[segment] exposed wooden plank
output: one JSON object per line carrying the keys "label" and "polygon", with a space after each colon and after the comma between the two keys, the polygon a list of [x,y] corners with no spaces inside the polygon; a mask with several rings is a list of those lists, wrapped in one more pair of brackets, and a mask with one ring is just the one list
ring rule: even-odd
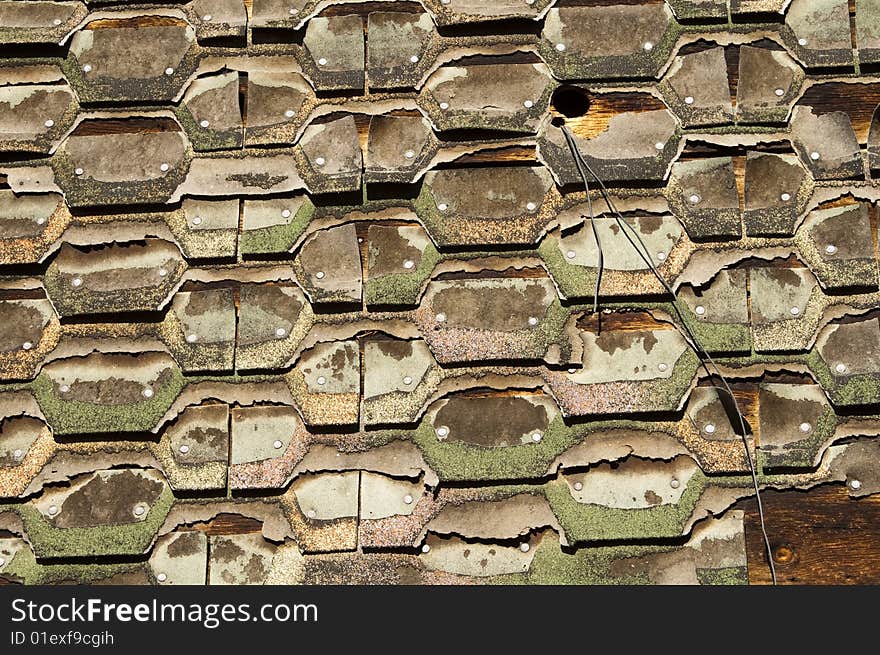
{"label": "exposed wooden plank", "polygon": [[[841,485],[818,487],[808,492],[798,491],[767,491],[762,494],[767,529],[773,551],[779,584],[880,584],[880,500],[880,495],[852,500]],[[746,511],[746,535],[750,583],[755,584],[770,584],[770,572],[766,562],[755,501],[749,498],[737,505]]]}

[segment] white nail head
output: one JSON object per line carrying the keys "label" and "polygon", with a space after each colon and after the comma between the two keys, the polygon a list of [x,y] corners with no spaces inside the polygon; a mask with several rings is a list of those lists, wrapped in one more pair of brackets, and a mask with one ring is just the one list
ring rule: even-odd
{"label": "white nail head", "polygon": [[160,170],[163,172],[165,172],[169,170],[170,166],[166,163],[162,163],[160,166]]}
{"label": "white nail head", "polygon": [[412,495],[408,494],[404,496],[403,501],[406,505],[412,504],[414,500]]}
{"label": "white nail head", "polygon": [[815,151],[813,151],[810,155],[811,159],[815,161],[820,159],[821,156],[819,152]]}
{"label": "white nail head", "polygon": [[692,194],[689,198],[690,203],[692,204],[696,204],[700,202],[701,201],[701,197],[697,194]]}
{"label": "white nail head", "polygon": [[533,101],[529,100],[525,100],[523,104],[526,108],[532,108],[534,105]]}
{"label": "white nail head", "polygon": [[200,122],[200,126],[203,128],[208,128],[210,124],[208,120],[203,120],[201,121]]}
{"label": "white nail head", "polygon": [[325,273],[323,271],[319,271],[315,273],[315,277],[318,279],[322,279],[325,277]]}
{"label": "white nail head", "polygon": [[656,142],[655,144],[655,148],[660,151],[664,150],[665,146],[665,144],[661,142]]}
{"label": "white nail head", "polygon": [[[421,548],[421,552],[423,553],[427,553],[430,551],[430,547],[428,544],[424,544]],[[449,1],[447,0],[446,0],[447,2]]]}
{"label": "white nail head", "polygon": [[706,310],[704,306],[697,306],[695,309],[695,313],[700,316],[704,315],[706,312]]}
{"label": "white nail head", "polygon": [[798,316],[800,313],[800,309],[797,307],[792,307],[790,310],[790,314],[793,316]]}
{"label": "white nail head", "polygon": [[16,449],[13,454],[13,455],[16,460],[20,460],[21,459],[23,455],[23,451],[20,449]]}
{"label": "white nail head", "polygon": [[403,262],[403,268],[407,269],[408,270],[414,268],[414,262],[411,260],[407,260]]}
{"label": "white nail head", "polygon": [[327,59],[325,58],[321,58],[318,60],[318,64],[323,66],[327,64]]}
{"label": "white nail head", "polygon": [[294,15],[298,14],[298,10],[299,9],[292,7],[288,9],[289,16],[290,15]]}
{"label": "white nail head", "polygon": [[288,209],[284,209],[283,211],[282,209],[281,216],[284,218],[289,218],[291,215],[291,211]]}
{"label": "white nail head", "polygon": [[275,333],[276,337],[282,338],[286,336],[286,332],[287,333],[285,328],[280,327],[275,330]]}
{"label": "white nail head", "polygon": [[179,447],[179,452],[182,454],[186,454],[190,451],[190,447],[188,445],[184,444]]}
{"label": "white nail head", "polygon": [[662,362],[658,364],[658,370],[662,372],[665,372],[668,368],[668,364]]}
{"label": "white nail head", "polygon": [[294,110],[290,109],[289,109],[284,112],[285,117],[290,118],[292,118],[295,114]]}
{"label": "white nail head", "polygon": [[537,317],[529,317],[527,323],[528,321],[528,325],[533,327],[538,325],[538,321],[539,322]]}
{"label": "white nail head", "polygon": [[643,44],[643,49],[647,52],[653,51],[654,45],[652,42],[648,41]]}
{"label": "white nail head", "polygon": [[441,426],[436,429],[436,434],[441,437],[445,437],[448,436],[449,432],[449,428],[445,426]]}
{"label": "white nail head", "polygon": [[414,55],[410,57],[411,64],[412,63],[416,63],[419,61],[419,57],[415,55]]}
{"label": "white nail head", "polygon": [[715,433],[716,429],[715,425],[711,423],[709,423],[704,426],[704,430],[707,434],[711,434]]}
{"label": "white nail head", "polygon": [[671,488],[676,489],[680,487],[680,481],[674,478],[670,481],[670,484]]}
{"label": "white nail head", "polygon": [[311,509],[307,511],[306,514],[308,518],[313,519],[316,517],[316,513],[315,510]]}
{"label": "white nail head", "polygon": [[44,123],[45,127],[50,128],[54,126],[54,120],[50,119],[47,119]]}
{"label": "white nail head", "polygon": [[160,268],[158,271],[158,275],[161,277],[163,277],[167,276],[168,271],[164,268]]}
{"label": "white nail head", "polygon": [[685,104],[690,105],[694,103],[694,99],[692,96],[688,96],[684,98],[684,100]]}
{"label": "white nail head", "polygon": [[275,440],[273,444],[274,449],[278,449],[282,448],[283,444],[284,443],[280,440]]}
{"label": "white nail head", "polygon": [[441,323],[446,321],[446,315],[443,313],[436,313],[435,318],[436,322]]}
{"label": "white nail head", "polygon": [[326,384],[326,378],[323,376],[319,376],[316,381],[318,385],[320,385],[322,386]]}
{"label": "white nail head", "polygon": [[555,49],[560,52],[562,52],[566,50],[566,45],[562,43],[558,43],[555,45]]}
{"label": "white nail head", "polygon": [[207,14],[202,17],[202,20],[205,22],[210,22],[212,19],[213,18],[211,14]]}
{"label": "white nail head", "polygon": [[781,194],[780,198],[783,202],[787,202],[791,200],[791,196],[789,193],[785,192]]}
{"label": "white nail head", "polygon": [[411,385],[413,381],[413,378],[409,376],[405,376],[403,379],[403,384],[406,385]]}
{"label": "white nail head", "polygon": [[411,150],[407,150],[404,154],[405,158],[409,159],[413,159],[415,156],[415,152]]}
{"label": "white nail head", "polygon": [[532,434],[532,441],[536,443],[541,441],[543,436],[541,432],[537,431]]}
{"label": "white nail head", "polygon": [[159,573],[157,576],[157,581],[161,583],[165,582],[167,579],[167,575],[164,573]]}
{"label": "white nail head", "polygon": [[52,516],[56,515],[58,512],[58,507],[54,505],[50,505],[48,508],[48,514]]}
{"label": "white nail head", "polygon": [[803,38],[799,38],[798,40],[798,44],[801,46],[806,46],[807,44],[807,39]]}
{"label": "white nail head", "polygon": [[76,277],[71,281],[71,285],[75,288],[77,288],[81,286],[83,282],[81,278],[77,277]]}
{"label": "white nail head", "polygon": [[75,168],[74,172],[75,174],[75,175],[79,176],[83,175],[84,171],[82,168]]}
{"label": "white nail head", "polygon": [[61,384],[59,388],[59,392],[62,393],[68,393],[70,390],[70,386],[65,384]]}
{"label": "white nail head", "polygon": [[196,216],[191,221],[193,225],[199,225],[203,222],[202,221],[201,217],[197,216]]}
{"label": "white nail head", "polygon": [[449,109],[449,104],[446,102],[440,102],[439,104],[439,108],[442,110],[446,110]]}
{"label": "white nail head", "polygon": [[318,166],[324,166],[326,162],[325,158],[323,157],[317,157],[315,160],[315,164]]}
{"label": "white nail head", "polygon": [[437,205],[438,210],[444,212],[442,211],[447,211],[448,207],[449,206],[445,203],[441,203]]}
{"label": "white nail head", "polygon": [[525,542],[520,545],[520,548],[521,552],[525,553],[529,551],[530,547],[529,543]]}
{"label": "white nail head", "polygon": [[780,97],[784,96],[785,92],[785,90],[781,88],[777,88],[776,90],[775,88],[775,95],[779,97]]}
{"label": "white nail head", "polygon": [[154,392],[151,388],[147,387],[143,389],[142,394],[145,398],[149,398],[153,397],[154,393]]}
{"label": "white nail head", "polygon": [[804,422],[800,424],[799,428],[802,433],[808,433],[811,431],[812,427],[810,423],[808,422]]}
{"label": "white nail head", "polygon": [[196,334],[191,333],[186,336],[186,341],[190,343],[194,343],[198,340],[196,339],[198,338]]}
{"label": "white nail head", "polygon": [[567,251],[566,256],[568,259],[574,259],[576,256],[576,252],[572,250],[568,250],[570,251]]}
{"label": "white nail head", "polygon": [[665,260],[667,256],[666,253],[661,251],[657,253],[657,258],[659,261],[663,261]]}
{"label": "white nail head", "polygon": [[855,490],[856,490],[860,489],[861,485],[861,484],[860,480],[856,479],[854,479],[850,481],[850,487]]}
{"label": "white nail head", "polygon": [[53,25],[57,26],[62,24],[62,23],[61,19],[57,18],[53,20]]}
{"label": "white nail head", "polygon": [[836,253],[838,249],[835,245],[831,244],[830,244],[825,247],[825,252],[830,255]]}
{"label": "white nail head", "polygon": [[580,482],[575,482],[573,486],[576,491],[581,491],[583,488],[583,484]]}
{"label": "white nail head", "polygon": [[25,341],[22,345],[23,350],[29,350],[33,348],[33,343],[29,341]]}
{"label": "white nail head", "polygon": [[41,225],[45,224],[46,220],[45,218],[41,217],[36,219],[36,223],[39,225]]}
{"label": "white nail head", "polygon": [[88,73],[92,71],[92,66],[89,64],[85,64],[82,68],[83,72]]}
{"label": "white nail head", "polygon": [[169,67],[165,69],[165,74],[169,76],[174,74],[174,69],[171,67]]}
{"label": "white nail head", "polygon": [[842,363],[838,363],[835,367],[835,371],[840,374],[844,373],[848,370],[847,369],[846,365]]}
{"label": "white nail head", "polygon": [[525,205],[528,211],[533,211],[535,210],[537,206],[534,202],[529,202]]}

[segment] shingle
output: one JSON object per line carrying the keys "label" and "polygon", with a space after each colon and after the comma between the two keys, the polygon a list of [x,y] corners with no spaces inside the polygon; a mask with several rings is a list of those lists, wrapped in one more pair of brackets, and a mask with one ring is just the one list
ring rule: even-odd
{"label": "shingle", "polygon": [[82,2],[41,1],[24,3],[19,0],[7,0],[0,3],[0,39],[5,43],[57,44],[86,16],[88,10]]}
{"label": "shingle", "polygon": [[233,71],[215,76],[198,78],[189,85],[182,101],[183,106],[178,114],[187,130],[188,137],[196,151],[229,149],[241,147],[243,143],[243,132],[242,119],[239,104],[239,75]]}
{"label": "shingle", "polygon": [[743,221],[746,235],[753,236],[792,235],[795,231],[797,222],[812,194],[814,186],[812,179],[803,168],[796,157],[790,155],[749,151],[746,156],[745,169]]}
{"label": "shingle", "polygon": [[420,102],[438,130],[477,129],[535,133],[549,105],[551,94],[555,86],[548,69],[542,64],[498,64],[444,66],[434,71],[424,84],[420,96]]}
{"label": "shingle", "polygon": [[664,3],[587,6],[565,6],[551,9],[546,16],[539,52],[557,78],[567,80],[578,79],[655,77],[671,51],[680,29],[670,10]]}
{"label": "shingle", "polygon": [[733,121],[734,110],[731,102],[724,48],[715,47],[695,53],[676,57],[665,74],[659,87],[667,103],[676,114],[684,127],[691,127],[722,124]]}
{"label": "shingle", "polygon": [[864,164],[858,141],[848,115],[843,112],[834,112],[818,115],[809,106],[798,106],[793,111],[791,121],[791,143],[802,162],[816,180],[842,179],[857,177],[861,178],[864,174]]}
{"label": "shingle", "polygon": [[736,116],[738,121],[759,123],[782,122],[787,119],[791,106],[799,94],[804,78],[803,70],[785,51],[747,45],[742,45],[739,51],[739,63],[736,99]]}
{"label": "shingle", "polygon": [[[659,181],[665,178],[670,164],[678,152],[681,138],[679,125],[674,115],[667,109],[660,109],[635,112],[625,112],[612,117],[605,131],[593,138],[580,138],[574,135],[578,149],[594,172],[605,182]],[[557,183],[563,185],[580,184],[581,180],[560,130],[545,123],[538,139],[539,158],[552,170]]]}
{"label": "shingle", "polygon": [[722,157],[678,162],[674,164],[666,188],[666,194],[673,212],[681,220],[692,239],[716,239],[741,236],[742,230],[742,221],[740,213],[740,201],[732,158]]}
{"label": "shingle", "polygon": [[0,152],[30,152],[46,154],[57,144],[64,133],[72,124],[79,110],[79,106],[73,92],[65,85],[36,84],[0,86]]}
{"label": "shingle", "polygon": [[302,62],[308,76],[318,90],[326,91],[335,90],[360,90],[364,88],[364,57],[365,43],[362,18],[356,15],[311,18],[308,23],[303,41],[305,52]]}
{"label": "shingle", "polygon": [[786,29],[782,33],[787,45],[798,59],[804,63],[807,68],[853,65],[853,54],[850,31],[849,9],[847,0],[793,0],[786,14]]}
{"label": "shingle", "polygon": [[138,101],[167,102],[176,97],[196,69],[200,57],[195,30],[185,20],[169,17],[157,17],[148,24],[139,25],[137,16],[129,18],[108,18],[87,23],[74,34],[70,41],[70,50],[64,69],[68,80],[83,104],[113,101]]}

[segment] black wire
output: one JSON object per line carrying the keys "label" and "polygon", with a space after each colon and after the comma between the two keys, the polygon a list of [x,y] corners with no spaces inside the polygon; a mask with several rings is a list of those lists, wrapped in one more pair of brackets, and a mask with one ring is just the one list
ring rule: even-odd
{"label": "black wire", "polygon": [[[598,183],[600,192],[614,219],[629,242],[660,283],[671,298],[671,304],[685,332],[685,340],[698,357],[709,380],[719,395],[724,392],[733,404],[740,427],[740,433],[755,492],[760,525],[773,585],[778,583],[772,555],[772,549],[766,529],[763,507],[756,469],[748,444],[746,423],[741,408],[726,379],[711,356],[700,343],[688,324],[680,309],[677,295],[658,271],[650,257],[647,247],[638,232],[626,221],[613,203],[604,182],[596,174],[581,154],[568,129],[563,125],[561,129],[580,173],[586,179],[582,170],[586,169]],[[630,231],[639,243],[638,247],[629,235]],[[714,375],[709,369],[707,362],[715,369]],[[719,387],[715,380],[716,376],[724,387]],[[587,192],[589,198],[589,186]]]}
{"label": "black wire", "polygon": [[[596,279],[594,288],[593,305],[593,312],[598,315],[599,294],[601,281],[604,270],[604,254],[595,220],[595,216],[592,203],[591,192],[587,175],[585,168],[585,164],[580,157],[576,156],[574,159],[585,188],[587,200],[590,223],[596,246],[598,253],[598,262]],[[567,129],[563,129],[563,134],[572,153],[577,152],[576,144]],[[601,331],[601,321],[599,324]]]}

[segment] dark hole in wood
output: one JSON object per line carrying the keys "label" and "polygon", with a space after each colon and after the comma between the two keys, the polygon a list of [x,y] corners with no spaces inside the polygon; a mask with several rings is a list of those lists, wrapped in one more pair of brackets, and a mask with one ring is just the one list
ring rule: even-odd
{"label": "dark hole in wood", "polygon": [[552,109],[556,112],[568,118],[580,117],[586,115],[589,110],[590,104],[590,100],[586,91],[575,86],[563,85],[556,89],[551,97]]}

